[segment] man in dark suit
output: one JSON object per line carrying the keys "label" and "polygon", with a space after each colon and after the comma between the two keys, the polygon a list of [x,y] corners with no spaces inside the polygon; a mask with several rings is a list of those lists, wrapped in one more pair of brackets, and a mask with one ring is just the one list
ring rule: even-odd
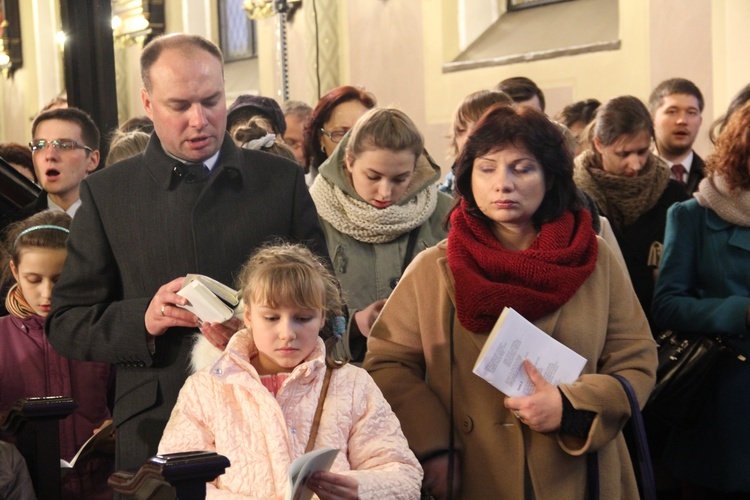
{"label": "man in dark suit", "polygon": [[699,183],[704,175],[704,162],[692,149],[702,122],[702,113],[704,106],[704,100],[701,92],[693,82],[682,78],[673,78],[661,82],[653,91],[649,100],[649,107],[654,123],[656,153],[667,162],[671,169],[673,178],[679,181],[689,196],[696,191]]}
{"label": "man in dark suit", "polygon": [[236,325],[200,324],[197,317],[178,306],[187,302],[177,294],[187,273],[201,273],[230,285],[253,250],[275,236],[309,244],[318,254],[327,255],[324,237],[318,223],[316,211],[305,186],[303,172],[295,163],[256,151],[238,148],[225,131],[226,111],[222,56],[217,46],[200,36],[176,34],[156,38],[144,48],[141,58],[142,102],[155,127],[146,151],[86,178],[81,186],[82,205],[71,228],[68,258],[52,299],[53,307],[46,326],[51,343],[63,354],[74,358],[114,362],[118,365],[114,420],[117,431],[117,468],[135,469],[154,453],[188,370],[192,334],[199,329],[212,343],[223,348]]}

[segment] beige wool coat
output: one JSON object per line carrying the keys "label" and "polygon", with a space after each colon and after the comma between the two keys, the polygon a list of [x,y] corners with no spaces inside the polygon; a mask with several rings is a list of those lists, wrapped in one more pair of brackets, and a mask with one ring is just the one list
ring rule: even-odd
{"label": "beige wool coat", "polygon": [[[463,329],[456,315],[454,322],[455,363],[453,367],[454,427],[459,451],[461,498],[535,499],[586,499],[587,477],[586,452],[599,452],[601,499],[638,498],[634,473],[621,430],[630,416],[629,403],[620,382],[609,374],[620,374],[632,383],[642,406],[653,387],[657,362],[656,349],[647,321],[630,284],[608,246],[600,238],[596,269],[571,299],[558,310],[534,322],[538,327],[589,360],[577,382],[559,387],[576,409],[593,411],[596,415],[586,440],[553,433],[539,434],[518,421],[503,405],[504,395],[470,371],[487,337],[487,332],[476,333]],[[369,371],[398,416],[408,442],[419,459],[449,447],[449,415],[451,379],[450,346],[451,315],[455,315],[454,281],[446,259],[447,239],[417,256],[392,294],[372,330],[364,367]],[[533,497],[525,488],[525,482],[533,488]]]}

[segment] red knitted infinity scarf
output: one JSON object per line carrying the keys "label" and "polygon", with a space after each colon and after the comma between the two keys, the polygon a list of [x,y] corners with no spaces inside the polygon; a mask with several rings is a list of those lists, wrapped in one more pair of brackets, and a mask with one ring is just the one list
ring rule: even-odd
{"label": "red knitted infinity scarf", "polygon": [[522,251],[512,251],[505,249],[492,233],[487,223],[467,213],[467,205],[464,199],[460,207],[452,213],[447,250],[448,262],[455,281],[456,308],[460,323],[471,332],[490,332],[504,306],[512,307],[529,321],[533,321],[558,309],[570,299],[594,270],[597,257],[597,239],[591,223],[591,215],[586,209],[575,212],[567,211],[557,220],[542,225],[542,229],[531,247]]}

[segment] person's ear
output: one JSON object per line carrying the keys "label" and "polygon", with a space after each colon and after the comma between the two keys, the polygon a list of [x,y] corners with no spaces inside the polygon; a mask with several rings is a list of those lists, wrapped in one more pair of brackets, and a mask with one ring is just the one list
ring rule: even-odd
{"label": "person's ear", "polygon": [[353,172],[353,168],[354,160],[350,154],[350,152],[349,148],[347,148],[345,154],[345,165],[347,170],[351,173]]}
{"label": "person's ear", "polygon": [[100,151],[96,150],[89,153],[89,162],[86,169],[87,173],[91,173],[98,167],[100,160]]}
{"label": "person's ear", "polygon": [[19,277],[18,270],[14,262],[12,260],[9,262],[12,274],[17,283],[18,281],[19,283]]}
{"label": "person's ear", "polygon": [[325,154],[326,154],[326,152],[324,140],[324,135],[322,132],[318,132],[318,140],[321,151],[322,152]]}
{"label": "person's ear", "polygon": [[604,146],[601,141],[597,136],[594,136],[593,141],[596,151],[600,154],[602,154]]}
{"label": "person's ear", "polygon": [[150,96],[148,92],[145,88],[141,88],[141,93],[142,105],[145,112],[149,118],[153,121],[153,115],[152,102]]}
{"label": "person's ear", "polygon": [[245,304],[245,308],[243,314],[244,324],[246,328],[251,329],[252,322],[251,319],[251,312],[249,304]]}

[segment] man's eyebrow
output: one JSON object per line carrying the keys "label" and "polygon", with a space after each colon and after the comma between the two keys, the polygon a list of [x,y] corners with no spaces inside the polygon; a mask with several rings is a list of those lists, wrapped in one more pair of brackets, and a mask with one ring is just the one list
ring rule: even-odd
{"label": "man's eyebrow", "polygon": [[[189,99],[185,99],[177,97],[167,98],[166,102],[172,104],[188,104],[194,102]],[[211,95],[203,98],[195,102],[202,102],[219,98],[221,96],[221,92],[219,91]]]}

